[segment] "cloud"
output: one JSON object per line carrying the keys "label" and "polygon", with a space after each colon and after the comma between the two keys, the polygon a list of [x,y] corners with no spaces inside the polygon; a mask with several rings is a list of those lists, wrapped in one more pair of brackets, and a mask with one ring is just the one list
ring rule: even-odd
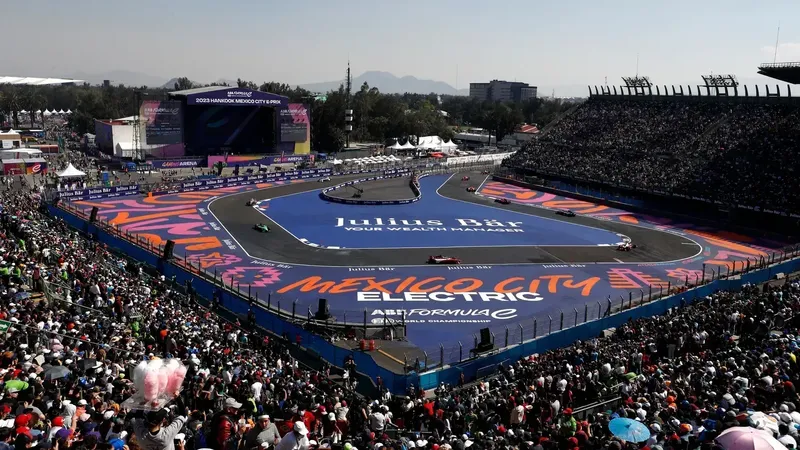
{"label": "cloud", "polygon": [[[796,62],[800,61],[800,42],[794,43],[782,43],[778,45],[777,60],[779,62]],[[773,60],[775,53],[775,45],[771,46],[765,46],[761,48],[761,52],[770,62]]]}

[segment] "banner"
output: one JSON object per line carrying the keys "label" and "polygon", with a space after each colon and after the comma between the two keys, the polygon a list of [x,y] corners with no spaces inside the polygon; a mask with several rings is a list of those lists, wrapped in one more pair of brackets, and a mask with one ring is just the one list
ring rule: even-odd
{"label": "banner", "polygon": [[141,116],[145,123],[145,130],[146,142],[148,145],[171,144],[182,143],[182,125],[183,121],[182,106],[180,101],[172,100],[167,101],[145,100],[141,106]]}
{"label": "banner", "polygon": [[201,167],[201,163],[203,163],[204,159],[180,159],[176,160],[154,160],[146,162],[154,167],[152,168],[161,169],[167,169],[190,168]]}
{"label": "banner", "polygon": [[136,195],[139,193],[139,185],[128,185],[126,186],[103,187],[97,188],[92,188],[80,190],[58,192],[58,197],[63,200],[67,201],[86,200],[92,200],[113,197]]}
{"label": "banner", "polygon": [[309,125],[310,123],[308,111],[304,104],[288,104],[288,108],[279,110],[279,119],[281,138],[281,142],[306,142],[309,138]]}
{"label": "banner", "polygon": [[258,106],[285,107],[288,103],[288,98],[270,93],[241,88],[221,88],[217,90],[192,94],[187,94],[186,99],[187,105],[229,106]]}
{"label": "banner", "polygon": [[206,180],[198,180],[181,183],[168,190],[153,192],[152,195],[160,195],[194,191],[198,191],[261,183],[281,181],[285,181],[323,177],[332,175],[332,169],[310,169],[308,170],[292,171],[253,175],[228,177]]}

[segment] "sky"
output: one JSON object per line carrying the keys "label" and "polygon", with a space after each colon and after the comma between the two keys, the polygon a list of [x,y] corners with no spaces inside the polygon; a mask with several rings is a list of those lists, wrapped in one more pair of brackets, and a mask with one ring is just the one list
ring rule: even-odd
{"label": "sky", "polygon": [[20,37],[11,48],[7,47],[0,53],[0,76],[65,76],[79,72],[97,74],[117,70],[138,72],[167,79],[183,75],[200,82],[241,78],[258,82],[273,81],[299,84],[343,79],[348,58],[355,76],[371,69],[441,81],[463,89],[471,82],[504,79],[551,87],[611,83],[619,85],[621,76],[632,76],[637,74],[649,76],[655,84],[699,83],[701,74],[735,74],[741,79],[758,79],[757,64],[773,61],[777,27],[781,24],[778,61],[800,61],[800,0],[726,1],[563,0],[547,2],[532,1],[420,0],[391,1],[269,0],[137,0],[132,2],[85,0],[31,0],[7,2],[3,7],[5,35]]}

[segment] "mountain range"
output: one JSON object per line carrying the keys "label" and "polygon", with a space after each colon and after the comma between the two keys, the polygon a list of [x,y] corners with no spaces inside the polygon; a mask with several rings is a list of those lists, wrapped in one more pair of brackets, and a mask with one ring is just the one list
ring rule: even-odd
{"label": "mountain range", "polygon": [[[469,89],[458,89],[445,82],[432,80],[420,79],[413,76],[408,76],[398,77],[388,72],[380,71],[368,71],[352,79],[353,89],[356,92],[365,82],[371,87],[376,87],[383,93],[400,94],[407,93],[424,94],[435,93],[445,95],[469,95]],[[313,92],[326,92],[337,89],[345,82],[341,80],[317,83],[303,84],[298,86]]]}

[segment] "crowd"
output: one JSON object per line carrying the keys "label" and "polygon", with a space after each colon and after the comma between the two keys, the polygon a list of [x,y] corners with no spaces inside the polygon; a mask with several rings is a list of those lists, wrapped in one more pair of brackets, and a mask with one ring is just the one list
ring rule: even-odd
{"label": "crowd", "polygon": [[800,136],[800,109],[792,104],[693,102],[669,100],[624,100],[593,97],[571,114],[563,118],[542,136],[530,142],[506,164],[537,171],[646,189],[665,191],[720,201],[727,204],[739,204],[781,211],[800,211],[800,159],[794,157],[794,149]]}
{"label": "crowd", "polygon": [[[411,387],[405,396],[391,396],[383,389],[377,398],[364,398],[332,380],[324,367],[316,370],[302,366],[291,354],[292,344],[248,326],[246,330],[198,304],[191,288],[181,289],[162,277],[153,276],[38,209],[36,191],[18,189],[2,193],[0,216],[0,320],[9,327],[0,333],[0,440],[2,449],[22,450],[34,447],[85,450],[305,450],[324,447],[347,450],[508,450],[601,449],[652,450],[712,448],[714,436],[730,426],[745,425],[767,430],[788,447],[796,447],[800,400],[795,387],[798,382],[800,283],[792,281],[771,289],[750,286],[739,292],[720,292],[689,305],[682,305],[664,316],[629,322],[608,335],[504,365],[492,379],[437,389],[435,398]],[[128,408],[126,401],[133,393],[132,372],[140,360],[179,358],[189,369],[182,389],[164,410],[144,411]],[[623,416],[645,423],[652,435],[648,441],[638,444],[617,439],[609,432],[608,421]],[[604,400],[603,408],[585,417],[576,413],[581,407]],[[48,296],[30,295],[47,287]]]}

